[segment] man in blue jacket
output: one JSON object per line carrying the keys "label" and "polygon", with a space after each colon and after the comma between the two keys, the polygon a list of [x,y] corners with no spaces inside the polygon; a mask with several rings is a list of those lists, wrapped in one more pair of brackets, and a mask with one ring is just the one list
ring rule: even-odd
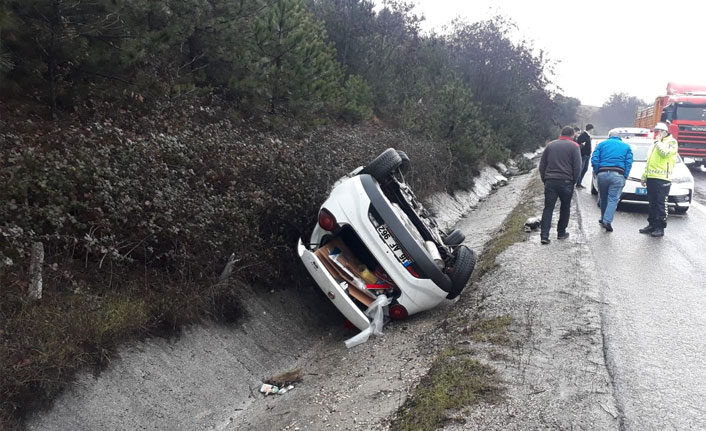
{"label": "man in blue jacket", "polygon": [[607,140],[600,142],[593,152],[591,163],[596,174],[600,198],[601,218],[598,222],[609,232],[613,231],[612,223],[615,211],[633,163],[633,155],[631,147],[616,134],[613,134]]}

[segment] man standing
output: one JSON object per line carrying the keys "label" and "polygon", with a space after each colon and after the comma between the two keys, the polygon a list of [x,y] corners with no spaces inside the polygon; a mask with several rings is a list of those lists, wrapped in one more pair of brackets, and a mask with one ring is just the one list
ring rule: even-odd
{"label": "man standing", "polygon": [[667,200],[671,184],[671,177],[676,159],[678,148],[678,142],[669,134],[667,124],[659,122],[654,126],[655,140],[648,153],[646,167],[642,177],[642,184],[646,186],[649,205],[648,226],[639,230],[640,233],[649,234],[654,237],[663,237],[667,222],[668,206]]}
{"label": "man standing", "polygon": [[586,125],[585,130],[578,137],[576,141],[579,144],[581,153],[582,161],[582,169],[577,182],[576,188],[581,189],[586,188],[581,184],[587,171],[592,150],[591,137],[590,133],[591,133],[594,127],[591,123]]}
{"label": "man standing", "polygon": [[539,167],[540,176],[545,186],[545,203],[541,223],[541,244],[550,244],[549,234],[553,213],[557,198],[561,201],[560,208],[560,215],[557,226],[557,239],[567,239],[570,235],[566,231],[570,215],[570,206],[574,188],[582,167],[580,151],[577,143],[573,141],[574,128],[567,126],[562,129],[560,138],[551,142],[547,145],[542,155]]}
{"label": "man standing", "polygon": [[633,161],[633,153],[631,147],[615,134],[604,141],[600,142],[594,151],[591,160],[594,172],[596,173],[600,199],[601,217],[599,223],[609,232],[613,231],[612,223],[614,214],[621,194],[631,169]]}

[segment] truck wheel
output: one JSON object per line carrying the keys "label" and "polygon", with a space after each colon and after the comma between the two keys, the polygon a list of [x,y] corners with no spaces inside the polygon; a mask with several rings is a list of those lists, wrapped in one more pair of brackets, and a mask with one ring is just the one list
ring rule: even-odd
{"label": "truck wheel", "polygon": [[459,246],[455,252],[455,259],[451,273],[451,278],[452,286],[447,296],[447,299],[453,299],[457,297],[465,287],[474,269],[476,262],[476,257],[474,252],[466,246]]}
{"label": "truck wheel", "polygon": [[360,171],[360,175],[366,174],[370,175],[379,182],[381,182],[385,179],[396,169],[402,164],[402,159],[397,151],[393,148],[389,148],[382,153],[369,163]]}
{"label": "truck wheel", "polygon": [[443,241],[445,245],[454,246],[460,245],[465,239],[465,235],[458,229],[455,229],[450,232],[444,237]]}

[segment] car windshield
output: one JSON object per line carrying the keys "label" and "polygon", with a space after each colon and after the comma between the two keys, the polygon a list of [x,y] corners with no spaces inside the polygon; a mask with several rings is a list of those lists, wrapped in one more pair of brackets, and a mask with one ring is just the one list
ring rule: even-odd
{"label": "car windshield", "polygon": [[633,153],[633,161],[638,162],[646,162],[650,146],[646,145],[631,145]]}
{"label": "car windshield", "polygon": [[[633,152],[633,162],[645,162],[649,153],[650,145],[640,144],[629,144]],[[681,158],[677,154],[676,161],[677,163],[681,163]]]}

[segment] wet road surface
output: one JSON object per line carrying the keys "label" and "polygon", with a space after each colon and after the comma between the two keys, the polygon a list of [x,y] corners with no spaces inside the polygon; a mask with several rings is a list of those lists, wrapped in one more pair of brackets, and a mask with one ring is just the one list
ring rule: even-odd
{"label": "wet road surface", "polygon": [[618,406],[623,417],[621,430],[687,430],[706,429],[706,283],[704,279],[706,268],[706,193],[706,172],[696,168],[693,172],[696,181],[695,202],[686,216],[670,214],[665,237],[655,238],[638,233],[638,229],[646,225],[647,207],[639,204],[621,204],[613,222],[614,232],[608,233],[599,226],[600,211],[596,205],[597,197],[590,194],[590,175],[584,179],[584,185],[589,187],[576,193],[579,214],[590,252],[586,258],[595,262],[597,282],[601,284],[603,307],[602,314],[606,361],[613,379]]}
{"label": "wet road surface", "polygon": [[698,168],[690,168],[695,181],[694,200],[702,204],[706,205],[706,170],[700,167]]}

